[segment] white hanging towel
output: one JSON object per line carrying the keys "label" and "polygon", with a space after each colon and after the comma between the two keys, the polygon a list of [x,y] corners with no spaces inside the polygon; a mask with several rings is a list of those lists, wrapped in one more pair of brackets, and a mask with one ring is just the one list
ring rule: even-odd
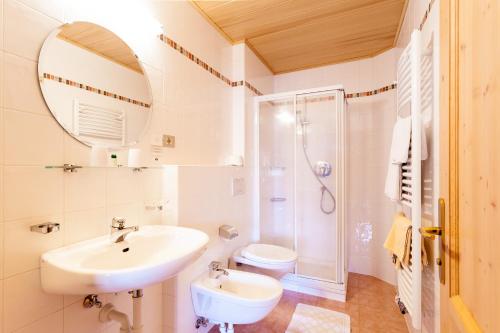
{"label": "white hanging towel", "polygon": [[[410,145],[411,133],[411,117],[409,116],[405,118],[398,118],[394,127],[393,132],[391,148],[390,157],[390,163],[400,165],[408,161],[408,154]],[[409,102],[403,106],[403,109],[407,108],[410,109]],[[409,113],[409,111],[404,111],[405,114]]]}
{"label": "white hanging towel", "polygon": [[390,199],[394,201],[399,201],[401,198],[401,165],[389,163],[386,179],[385,186],[385,191],[386,196]]}
{"label": "white hanging towel", "polygon": [[[411,117],[407,117],[405,118],[398,118],[393,130],[391,149],[389,159],[389,163],[385,186],[385,193],[391,200],[398,201],[401,199],[401,168],[402,164],[408,161],[408,154],[411,136]],[[410,104],[408,103],[402,107],[401,113],[405,114],[411,114],[410,110]]]}

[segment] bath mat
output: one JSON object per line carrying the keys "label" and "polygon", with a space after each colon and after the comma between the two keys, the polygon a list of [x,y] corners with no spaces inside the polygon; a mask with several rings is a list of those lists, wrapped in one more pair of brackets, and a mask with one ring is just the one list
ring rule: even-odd
{"label": "bath mat", "polygon": [[291,321],[285,333],[350,333],[350,317],[346,314],[309,305],[299,303],[296,308]]}

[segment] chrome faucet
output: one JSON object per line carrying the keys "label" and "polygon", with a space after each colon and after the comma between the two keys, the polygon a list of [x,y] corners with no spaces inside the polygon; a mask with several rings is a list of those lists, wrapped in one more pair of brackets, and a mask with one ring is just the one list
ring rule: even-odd
{"label": "chrome faucet", "polygon": [[222,275],[229,275],[229,272],[222,267],[222,263],[217,261],[212,261],[209,265],[209,277],[212,278],[216,279],[220,277]]}
{"label": "chrome faucet", "polygon": [[125,227],[125,222],[127,221],[123,218],[115,217],[112,220],[111,231],[111,235],[113,235],[117,233],[119,233],[118,237],[115,239],[114,243],[118,243],[123,242],[128,234],[139,230],[139,226],[137,226]]}

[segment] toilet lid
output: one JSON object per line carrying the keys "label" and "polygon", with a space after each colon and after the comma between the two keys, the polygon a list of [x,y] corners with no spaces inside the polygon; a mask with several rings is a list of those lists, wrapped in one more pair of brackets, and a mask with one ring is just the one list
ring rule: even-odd
{"label": "toilet lid", "polygon": [[287,263],[292,262],[297,260],[297,254],[293,250],[283,247],[274,245],[266,244],[252,244],[242,249],[241,254],[247,259],[259,262],[266,263]]}

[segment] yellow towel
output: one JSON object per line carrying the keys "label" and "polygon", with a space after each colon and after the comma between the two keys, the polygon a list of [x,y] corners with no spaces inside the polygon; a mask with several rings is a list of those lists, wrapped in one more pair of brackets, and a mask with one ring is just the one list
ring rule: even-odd
{"label": "yellow towel", "polygon": [[[422,251],[421,253],[422,263],[422,268],[429,265],[429,262],[425,244],[424,237],[422,237],[422,243],[421,247]],[[433,224],[433,222],[431,220],[424,217],[422,217],[421,224],[422,222],[422,226],[432,226]]]}
{"label": "yellow towel", "polygon": [[411,221],[405,217],[403,213],[397,213],[394,217],[392,226],[384,244],[384,248],[388,249],[396,258],[396,266],[399,267],[401,263],[408,263],[409,259],[411,242]]}
{"label": "yellow towel", "polygon": [[410,226],[407,230],[406,234],[405,247],[405,251],[402,259],[400,260],[402,264],[404,264],[408,268],[411,264],[412,244],[412,227]]}
{"label": "yellow towel", "polygon": [[[412,234],[412,228],[409,228],[407,233],[406,250],[403,260],[401,262],[398,260],[395,261],[396,268],[401,268],[402,263],[403,264],[407,267],[409,267],[411,263],[411,252],[412,238],[411,240]],[[429,265],[428,257],[425,245],[424,238],[422,238],[421,241],[421,260],[422,265],[421,267],[423,271],[424,267]]]}

